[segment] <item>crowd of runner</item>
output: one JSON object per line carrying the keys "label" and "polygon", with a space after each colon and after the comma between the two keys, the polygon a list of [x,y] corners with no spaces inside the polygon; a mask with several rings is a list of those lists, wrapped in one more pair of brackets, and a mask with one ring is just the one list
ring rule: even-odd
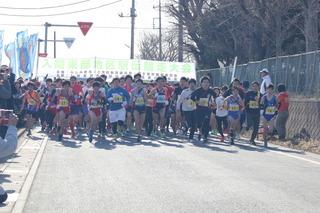
{"label": "crowd of runner", "polygon": [[[260,86],[259,82],[242,82],[235,78],[229,86],[225,85],[221,87],[211,87],[211,79],[207,76],[203,76],[198,83],[195,79],[181,78],[179,83],[168,83],[166,77],[157,77],[153,82],[144,82],[139,73],[132,76],[128,75],[121,78],[114,78],[109,84],[105,75],[95,78],[89,78],[85,80],[79,79],[73,76],[69,80],[45,78],[42,83],[37,80],[26,82],[19,78],[15,83],[14,104],[14,112],[24,119],[28,135],[32,135],[32,129],[39,121],[43,130],[61,142],[67,132],[71,130],[71,137],[76,139],[85,131],[89,141],[93,142],[94,134],[98,140],[112,133],[113,141],[126,135],[137,135],[136,141],[141,141],[143,137],[157,136],[162,138],[167,137],[169,130],[176,134],[187,135],[190,142],[194,141],[195,133],[199,141],[207,142],[210,132],[217,133],[223,143],[225,136],[229,136],[229,141],[232,145],[235,139],[240,138],[239,134],[252,128],[250,143],[254,145],[259,129],[263,129],[265,139],[274,133],[276,118],[279,111],[288,110],[288,95],[284,84],[277,85],[278,94],[276,96],[274,85],[270,83],[266,85],[264,95],[260,91]],[[282,133],[279,138],[284,139],[286,135]]]}

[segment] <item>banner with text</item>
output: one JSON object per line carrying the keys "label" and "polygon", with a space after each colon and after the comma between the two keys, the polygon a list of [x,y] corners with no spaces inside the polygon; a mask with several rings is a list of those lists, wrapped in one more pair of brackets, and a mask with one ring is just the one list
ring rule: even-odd
{"label": "banner with text", "polygon": [[153,80],[159,76],[167,76],[168,81],[179,81],[180,77],[196,78],[195,69],[195,63],[170,62],[162,61],[140,60],[118,59],[89,58],[59,58],[55,59],[51,58],[39,58],[39,63],[38,70],[36,74],[39,78],[43,77],[47,75],[52,78],[56,77],[68,79],[71,76],[75,76],[81,78],[95,77],[103,74],[107,76],[109,82],[113,77],[121,77],[127,75],[133,75],[137,73],[141,73],[143,80]]}

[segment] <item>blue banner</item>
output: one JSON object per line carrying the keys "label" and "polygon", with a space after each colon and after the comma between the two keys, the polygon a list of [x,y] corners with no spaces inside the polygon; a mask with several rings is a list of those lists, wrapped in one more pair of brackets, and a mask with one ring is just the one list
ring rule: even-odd
{"label": "blue banner", "polygon": [[14,42],[12,42],[6,45],[5,46],[5,53],[7,57],[8,57],[10,61],[10,65],[9,65],[12,69],[13,73],[17,76],[15,77],[18,78],[20,77],[20,73],[18,71],[17,66],[16,49],[16,43]]}
{"label": "blue banner", "polygon": [[29,63],[27,69],[28,72],[33,73],[34,69],[34,66],[37,54],[38,37],[38,34],[34,34],[32,35],[31,35],[28,41],[28,49]]}
{"label": "blue banner", "polygon": [[0,31],[0,64],[2,64],[2,55],[3,45],[3,41],[4,31]]}
{"label": "blue banner", "polygon": [[26,79],[29,79],[31,76],[31,70],[27,68],[29,67],[30,69],[29,63],[30,63],[29,59],[28,44],[28,35],[27,31],[22,31],[17,33],[17,55],[18,69],[20,73],[20,76]]}

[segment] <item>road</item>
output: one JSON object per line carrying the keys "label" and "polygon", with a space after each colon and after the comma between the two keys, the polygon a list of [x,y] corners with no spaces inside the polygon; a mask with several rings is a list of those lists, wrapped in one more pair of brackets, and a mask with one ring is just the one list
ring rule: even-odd
{"label": "road", "polygon": [[98,142],[94,145],[85,140],[78,142],[69,139],[61,143],[49,139],[33,183],[24,209],[24,213],[50,212],[65,213],[76,212],[140,212],[247,212],[259,213],[264,212],[319,212],[320,206],[320,157],[316,155],[306,154],[284,148],[274,147],[269,152],[261,147],[254,147],[242,142],[235,146],[231,146],[226,143],[221,143],[211,139],[209,144],[205,145],[198,143],[187,143],[185,139],[177,138],[162,140],[155,138],[138,143],[134,143],[134,139],[126,138],[120,142],[112,143],[106,141]]}

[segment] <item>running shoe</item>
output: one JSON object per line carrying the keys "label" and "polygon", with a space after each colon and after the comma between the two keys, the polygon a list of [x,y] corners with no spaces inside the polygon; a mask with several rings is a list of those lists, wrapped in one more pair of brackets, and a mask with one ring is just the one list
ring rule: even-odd
{"label": "running shoe", "polygon": [[198,136],[198,141],[202,141],[201,140],[202,137],[200,133]]}
{"label": "running shoe", "polygon": [[89,132],[89,142],[91,143],[93,140],[93,136],[94,132],[95,131],[91,130]]}
{"label": "running shoe", "polygon": [[224,136],[221,136],[220,141],[220,142],[224,142]]}
{"label": "running shoe", "polygon": [[32,134],[30,129],[28,129],[28,131],[27,136],[31,136],[31,134]]}
{"label": "running shoe", "polygon": [[254,140],[250,140],[250,144],[256,146],[256,142]]}
{"label": "running shoe", "polygon": [[58,141],[61,142],[63,139],[63,135],[61,133],[58,137]]}

